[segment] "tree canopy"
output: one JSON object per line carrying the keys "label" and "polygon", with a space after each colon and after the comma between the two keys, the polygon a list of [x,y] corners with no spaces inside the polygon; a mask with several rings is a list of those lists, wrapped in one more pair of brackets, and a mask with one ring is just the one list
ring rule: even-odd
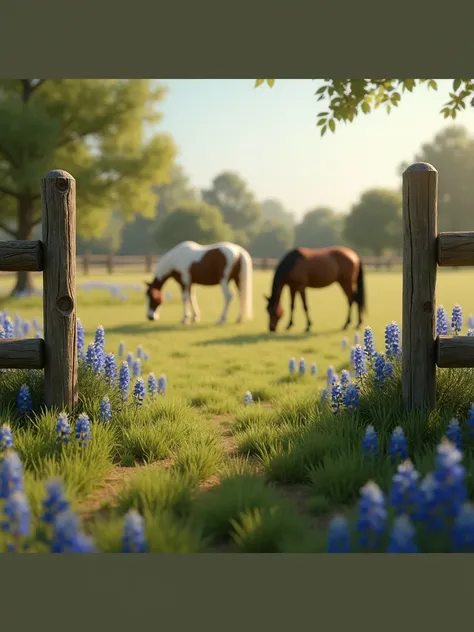
{"label": "tree canopy", "polygon": [[[404,94],[424,85],[429,89],[437,90],[437,82],[433,79],[324,79],[316,93],[322,109],[317,116],[322,136],[329,130],[335,132],[337,123],[344,122],[352,122],[360,113],[367,114],[384,105],[388,114],[391,109],[398,106]],[[474,107],[474,79],[453,79],[452,90],[449,94],[449,100],[442,106],[441,113],[445,118],[455,119],[458,113],[465,109],[469,105]],[[272,88],[275,80],[256,79],[255,88],[266,82]]]}
{"label": "tree canopy", "polygon": [[293,247],[294,243],[294,231],[293,227],[280,221],[265,220],[261,226],[258,233],[252,241],[249,247],[249,251],[253,257],[270,258],[280,258],[285,252]]}
{"label": "tree canopy", "polygon": [[341,240],[342,216],[336,213],[333,209],[326,207],[318,207],[307,212],[303,217],[300,223],[295,226],[295,243],[297,247],[319,248],[339,244]]}
{"label": "tree canopy", "polygon": [[[161,117],[156,107],[163,99],[165,90],[153,80],[73,80],[63,79],[29,80],[0,80],[0,228],[16,239],[29,239],[35,226],[41,222],[40,197],[40,180],[52,167],[66,169],[77,181],[77,225],[80,236],[101,237],[114,212],[124,219],[129,219],[136,215],[153,216],[156,199],[151,187],[165,182],[175,154],[174,144],[168,135],[154,134],[145,139],[145,132],[149,124],[159,122]],[[16,291],[24,289],[30,284],[28,273],[19,273]]]}
{"label": "tree canopy", "polygon": [[287,210],[281,202],[276,199],[266,199],[261,203],[262,215],[262,219],[272,222],[278,222],[290,226],[295,226],[295,218],[293,213]]}

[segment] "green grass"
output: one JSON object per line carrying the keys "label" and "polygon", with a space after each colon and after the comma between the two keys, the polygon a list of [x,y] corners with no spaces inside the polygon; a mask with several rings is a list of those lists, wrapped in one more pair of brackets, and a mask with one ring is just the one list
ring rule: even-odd
{"label": "green grass", "polygon": [[[470,370],[438,370],[438,408],[429,416],[407,414],[401,408],[400,375],[381,392],[368,383],[358,413],[336,416],[318,402],[329,364],[339,371],[348,365],[348,351],[343,351],[341,341],[346,335],[352,345],[354,330],[340,331],[346,315],[345,299],[338,286],[308,292],[314,332],[306,335],[302,309],[298,303],[292,332],[284,331],[288,313],[276,335],[268,333],[264,297],[270,286],[271,274],[256,272],[254,321],[236,326],[237,299],[232,305],[227,326],[215,326],[223,302],[218,288],[197,288],[202,320],[198,325],[182,326],[179,289],[170,281],[171,301],[163,306],[159,322],[146,321],[144,292],[129,292],[128,300],[122,303],[104,290],[78,291],[78,314],[86,330],[86,344],[91,341],[97,324],[105,326],[107,351],[117,351],[120,341],[134,354],[139,344],[151,354],[142,371],[167,374],[168,392],[139,408],[122,406],[120,396],[88,371],[80,370],[80,410],[91,416],[93,440],[87,448],[57,445],[55,433],[56,415],[42,412],[42,372],[8,371],[0,374],[0,422],[11,424],[17,449],[25,467],[27,492],[38,525],[46,478],[61,476],[71,503],[84,517],[84,527],[106,552],[119,551],[124,514],[133,507],[145,516],[150,549],[155,552],[295,552],[324,550],[327,521],[338,510],[352,516],[360,487],[369,479],[375,479],[386,491],[395,469],[386,458],[370,464],[359,455],[362,437],[369,422],[377,428],[382,452],[386,450],[393,427],[401,424],[408,438],[411,457],[422,475],[431,469],[435,449],[452,415],[463,419],[474,396],[474,372]],[[392,320],[401,323],[401,274],[370,271],[367,275],[368,310],[366,321],[373,328],[377,346],[382,349],[384,326]],[[464,292],[474,279],[473,271],[440,271],[437,286],[438,302],[450,310],[454,303],[461,302],[466,316],[474,310],[474,299]],[[11,280],[0,276],[0,307],[30,320],[42,317],[41,297],[13,300],[5,295]],[[15,412],[15,396],[24,381],[32,386],[35,414],[24,419]],[[318,364],[318,376],[288,376],[288,361],[291,356]],[[108,393],[114,413],[109,425],[98,421],[99,400]],[[88,279],[110,283],[140,283],[146,276],[123,274]],[[468,446],[465,458],[470,489],[474,491],[474,446]],[[243,407],[243,394],[250,389],[257,404]],[[282,298],[287,312],[288,295]]]}

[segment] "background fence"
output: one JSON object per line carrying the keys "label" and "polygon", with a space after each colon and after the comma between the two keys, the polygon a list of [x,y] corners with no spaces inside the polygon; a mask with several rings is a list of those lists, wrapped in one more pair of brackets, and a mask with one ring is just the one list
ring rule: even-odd
{"label": "background fence", "polygon": [[436,275],[438,266],[449,267],[474,266],[474,232],[437,233],[438,171],[429,163],[416,163],[407,168],[403,176],[403,240],[404,244],[403,259],[402,384],[404,405],[410,409],[418,408],[433,409],[436,403],[436,366],[443,368],[474,368],[474,336],[436,336]]}
{"label": "background fence", "polygon": [[76,334],[76,186],[74,178],[65,171],[55,170],[48,173],[41,181],[42,225],[42,241],[0,241],[0,270],[9,272],[30,271],[43,271],[43,317],[44,339],[0,340],[0,368],[44,369],[44,399],[46,406],[61,409],[71,409],[76,405],[78,397],[77,371],[78,365]]}

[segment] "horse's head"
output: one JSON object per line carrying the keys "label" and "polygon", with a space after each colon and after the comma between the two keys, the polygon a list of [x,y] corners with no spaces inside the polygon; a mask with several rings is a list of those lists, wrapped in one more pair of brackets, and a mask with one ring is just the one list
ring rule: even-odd
{"label": "horse's head", "polygon": [[151,283],[146,282],[147,289],[146,294],[148,304],[147,313],[147,318],[151,321],[159,319],[159,308],[163,301],[161,287],[162,285],[156,277]]}
{"label": "horse's head", "polygon": [[265,297],[267,304],[267,310],[269,317],[269,332],[275,332],[279,321],[283,315],[283,310],[279,301],[275,301],[269,297]]}

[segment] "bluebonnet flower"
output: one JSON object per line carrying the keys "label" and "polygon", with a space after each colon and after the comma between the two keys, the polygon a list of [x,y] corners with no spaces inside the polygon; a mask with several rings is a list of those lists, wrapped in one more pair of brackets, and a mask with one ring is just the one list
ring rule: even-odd
{"label": "bluebonnet flower", "polygon": [[108,353],[105,358],[104,368],[104,372],[106,383],[112,386],[115,384],[117,375],[117,368],[115,359],[115,355],[112,353]]}
{"label": "bluebonnet flower", "polygon": [[77,320],[77,349],[79,358],[82,359],[84,358],[85,336],[85,332],[81,322],[79,318]]}
{"label": "bluebonnet flower", "polygon": [[369,481],[360,491],[360,497],[358,505],[358,517],[356,526],[359,536],[359,542],[361,547],[368,548],[373,548],[379,545],[380,541],[380,537],[385,531],[387,514],[384,496],[378,485],[374,481]]}
{"label": "bluebonnet flower", "polygon": [[368,359],[370,359],[374,356],[375,352],[375,345],[373,332],[371,327],[366,327],[364,331],[364,351]]}
{"label": "bluebonnet flower", "polygon": [[385,361],[385,362],[383,370],[384,378],[389,378],[389,379],[393,377],[393,364],[389,360]]}
{"label": "bluebonnet flower", "polygon": [[344,516],[335,516],[330,522],[328,526],[328,536],[327,553],[349,553],[351,550],[351,538],[349,522]]}
{"label": "bluebonnet flower", "polygon": [[103,326],[99,325],[96,329],[94,338],[95,354],[95,371],[98,373],[102,373],[104,369],[105,361],[105,332]]}
{"label": "bluebonnet flower", "polygon": [[345,336],[342,340],[342,349],[345,350],[347,349],[349,343],[348,342],[348,338],[346,337]]}
{"label": "bluebonnet flower", "polygon": [[375,429],[373,425],[369,425],[366,429],[365,434],[362,441],[362,452],[364,457],[373,457],[378,456],[378,440],[377,435]]}
{"label": "bluebonnet flower", "polygon": [[299,373],[300,375],[304,375],[306,372],[306,363],[304,359],[305,358],[301,358],[299,362]]}
{"label": "bluebonnet flower", "polygon": [[344,397],[344,405],[346,409],[352,411],[356,409],[359,405],[359,389],[358,385],[354,383],[350,383],[345,390]]}
{"label": "bluebonnet flower", "polygon": [[472,439],[474,438],[474,405],[472,402],[471,404],[468,413],[466,425],[467,425],[468,432],[467,433],[469,438]]}
{"label": "bluebonnet flower", "polygon": [[95,371],[97,363],[96,358],[96,354],[94,342],[88,345],[88,346],[86,354],[86,366],[90,369]]}
{"label": "bluebonnet flower", "polygon": [[312,363],[311,366],[311,375],[315,376],[317,373],[317,365],[314,363]]}
{"label": "bluebonnet flower", "polygon": [[250,391],[247,391],[244,396],[244,405],[246,405],[253,404],[254,402],[252,394]]}
{"label": "bluebonnet flower", "polygon": [[290,373],[294,373],[296,368],[296,361],[294,357],[290,358],[288,367]]}
{"label": "bluebonnet flower", "polygon": [[105,396],[101,401],[99,407],[99,419],[104,422],[109,422],[111,419],[111,405],[109,397]]}
{"label": "bluebonnet flower", "polygon": [[404,461],[408,458],[408,447],[406,438],[403,429],[398,425],[394,430],[392,434],[389,447],[388,452],[391,458],[392,463]]}
{"label": "bluebonnet flower", "polygon": [[7,339],[13,339],[15,336],[15,331],[13,323],[9,317],[4,318],[3,326],[6,340]]}
{"label": "bluebonnet flower", "polygon": [[118,352],[117,354],[119,358],[123,357],[123,356],[125,352],[125,346],[123,341],[122,341],[119,343]]}
{"label": "bluebonnet flower", "polygon": [[150,356],[150,354],[146,352],[144,354],[144,358],[143,358],[146,363],[149,360]]}
{"label": "bluebonnet flower", "polygon": [[337,377],[334,368],[331,366],[329,366],[326,372],[326,377],[328,390],[330,391],[334,382],[337,381]]}
{"label": "bluebonnet flower", "polygon": [[470,329],[472,328],[468,329],[467,334],[467,336],[474,336],[474,329]]}
{"label": "bluebonnet flower", "polygon": [[29,333],[31,329],[31,323],[28,321],[24,321],[22,329],[22,333],[25,338]]}
{"label": "bluebonnet flower", "polygon": [[42,503],[43,511],[41,518],[42,521],[47,524],[53,524],[57,515],[64,511],[67,511],[70,507],[70,502],[66,499],[62,481],[59,479],[54,478],[47,481],[45,486],[46,488],[46,496]]}
{"label": "bluebonnet flower", "polygon": [[58,416],[56,427],[57,441],[63,444],[68,444],[70,440],[70,425],[68,419],[67,413],[61,412]]}
{"label": "bluebonnet flower", "polygon": [[375,355],[374,368],[374,378],[375,384],[380,385],[384,382],[385,378],[385,359],[383,355],[378,353]]}
{"label": "bluebonnet flower", "polygon": [[7,449],[13,448],[13,436],[10,425],[5,424],[0,427],[0,451]]}
{"label": "bluebonnet flower", "polygon": [[53,537],[51,545],[51,553],[91,553],[96,552],[96,548],[92,540],[81,532],[78,517],[69,509],[58,514],[55,519],[53,525]]}
{"label": "bluebonnet flower", "polygon": [[350,381],[350,375],[349,371],[345,370],[342,370],[341,372],[340,383],[343,388],[347,387]]}
{"label": "bluebonnet flower", "polygon": [[12,450],[8,450],[0,462],[0,498],[6,499],[11,493],[18,491],[23,491],[24,478],[23,467],[20,459],[16,451]]}
{"label": "bluebonnet flower", "polygon": [[137,352],[136,354],[138,359],[144,359],[144,353],[142,345],[139,345],[137,348]]}
{"label": "bluebonnet flower", "polygon": [[81,413],[78,417],[75,426],[75,438],[81,441],[84,448],[91,439],[90,426],[90,422],[89,418],[86,413]]}
{"label": "bluebonnet flower", "polygon": [[119,388],[122,394],[123,401],[127,401],[130,388],[130,371],[128,363],[125,361],[123,361],[119,373]]}
{"label": "bluebonnet flower", "polygon": [[30,536],[31,530],[31,513],[27,497],[23,491],[14,491],[6,500],[3,507],[3,512],[6,518],[5,522],[2,525],[2,529],[8,532],[14,538],[13,550],[18,550],[18,538]]}
{"label": "bluebonnet flower", "polygon": [[140,377],[141,375],[141,362],[139,358],[138,358],[133,361],[132,368],[133,377]]}
{"label": "bluebonnet flower", "polygon": [[353,356],[355,377],[360,378],[367,373],[367,369],[365,360],[365,356],[362,346],[358,345],[354,347],[354,352]]}
{"label": "bluebonnet flower", "polygon": [[471,313],[468,318],[468,326],[470,329],[474,329],[474,317]]}
{"label": "bluebonnet flower", "polygon": [[158,391],[158,383],[155,375],[153,372],[149,373],[147,385],[149,395],[153,397]]}
{"label": "bluebonnet flower", "polygon": [[37,332],[41,332],[42,328],[42,327],[39,321],[35,318],[34,318],[32,322],[33,327]]}
{"label": "bluebonnet flower", "polygon": [[388,358],[392,358],[401,354],[400,343],[400,330],[398,324],[393,321],[385,327],[385,342],[386,354]]}
{"label": "bluebonnet flower", "polygon": [[137,406],[142,406],[146,393],[145,386],[144,382],[142,378],[138,378],[135,383],[133,391],[133,397],[134,401]]}
{"label": "bluebonnet flower", "polygon": [[419,474],[415,469],[411,461],[407,459],[397,467],[397,472],[393,475],[389,498],[390,503],[394,508],[397,516],[404,514],[411,515],[415,517],[419,517],[419,504],[421,499],[421,495],[419,487]]}
{"label": "bluebonnet flower", "polygon": [[418,548],[415,541],[416,530],[410,518],[405,515],[401,515],[394,520],[387,552],[390,553],[418,553]]}
{"label": "bluebonnet flower", "polygon": [[133,353],[129,352],[127,355],[127,356],[126,360],[130,370],[132,369],[133,361],[134,360]]}
{"label": "bluebonnet flower", "polygon": [[0,325],[0,339],[5,339],[6,337],[5,331],[2,325]]}
{"label": "bluebonnet flower", "polygon": [[360,337],[358,333],[355,333],[354,336],[354,346],[355,346],[359,345],[360,341]]}
{"label": "bluebonnet flower", "polygon": [[449,331],[449,323],[447,314],[445,308],[442,306],[438,306],[436,314],[436,332],[438,336],[444,335],[448,335]]}
{"label": "bluebonnet flower", "polygon": [[457,419],[453,418],[449,423],[447,427],[446,434],[446,438],[454,445],[455,445],[458,450],[462,450],[462,433],[460,425]]}
{"label": "bluebonnet flower", "polygon": [[335,381],[332,386],[331,393],[331,403],[334,414],[338,414],[343,404],[343,391],[340,385]]}
{"label": "bluebonnet flower", "polygon": [[354,352],[355,348],[353,347],[351,347],[350,354],[350,366],[353,367],[354,367]]}
{"label": "bluebonnet flower", "polygon": [[122,553],[143,553],[147,551],[144,521],[141,515],[136,510],[132,509],[128,511],[125,517],[124,529],[122,541]]}
{"label": "bluebonnet flower", "polygon": [[474,552],[474,506],[470,503],[464,503],[461,507],[459,512],[454,521],[452,532],[452,539],[454,550],[461,552]]}
{"label": "bluebonnet flower", "polygon": [[30,389],[25,383],[20,388],[17,397],[17,406],[18,410],[21,414],[25,414],[29,413],[32,409],[32,401]]}
{"label": "bluebonnet flower", "polygon": [[325,388],[321,390],[321,394],[320,398],[321,404],[323,404],[327,403],[328,399],[328,392],[326,388]]}
{"label": "bluebonnet flower", "polygon": [[451,326],[456,336],[460,333],[462,329],[463,325],[463,318],[461,305],[457,304],[453,307],[452,314]]}
{"label": "bluebonnet flower", "polygon": [[161,375],[158,381],[158,391],[160,395],[164,395],[166,394],[167,386],[167,380],[165,376],[166,375]]}

